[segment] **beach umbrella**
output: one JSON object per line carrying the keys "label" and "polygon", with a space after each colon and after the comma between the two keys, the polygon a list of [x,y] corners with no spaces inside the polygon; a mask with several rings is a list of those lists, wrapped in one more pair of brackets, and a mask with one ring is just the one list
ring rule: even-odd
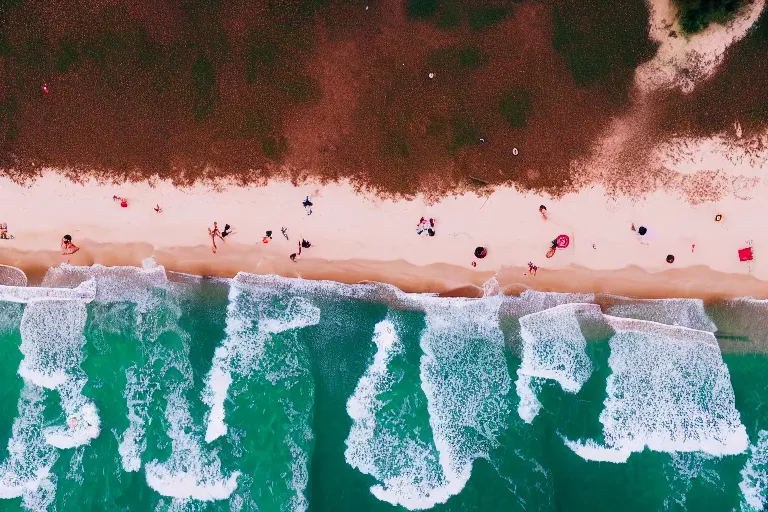
{"label": "beach umbrella", "polygon": [[569,238],[566,234],[561,234],[556,238],[556,242],[557,248],[562,249],[567,248],[569,244]]}

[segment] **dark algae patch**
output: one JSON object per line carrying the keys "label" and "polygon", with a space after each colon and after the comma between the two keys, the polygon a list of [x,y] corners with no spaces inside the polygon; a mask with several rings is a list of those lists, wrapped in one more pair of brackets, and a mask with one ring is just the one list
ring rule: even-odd
{"label": "dark algae patch", "polygon": [[700,84],[689,94],[676,93],[669,97],[663,121],[665,130],[669,133],[689,133],[697,135],[707,136],[727,130],[731,131],[735,121],[739,122],[743,129],[743,137],[749,137],[764,130],[768,119],[768,58],[768,8],[764,8],[759,18],[743,39],[734,44],[726,53],[724,62],[712,78]]}
{"label": "dark algae patch", "polygon": [[575,81],[581,85],[605,83],[618,94],[625,94],[630,81],[625,77],[632,74],[637,65],[653,57],[658,47],[648,38],[649,22],[649,12],[643,0],[617,2],[610,0],[564,0],[553,3],[553,46],[563,57]]}
{"label": "dark algae patch", "polygon": [[681,29],[685,32],[691,34],[698,32],[708,27],[710,23],[724,23],[728,21],[735,15],[738,10],[746,4],[746,0],[674,0],[674,3],[678,10],[678,16]]}

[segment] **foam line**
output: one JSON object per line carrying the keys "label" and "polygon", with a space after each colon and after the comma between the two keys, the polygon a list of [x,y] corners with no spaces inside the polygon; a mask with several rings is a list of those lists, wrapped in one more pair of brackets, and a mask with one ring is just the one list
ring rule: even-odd
{"label": "foam line", "polygon": [[[320,322],[320,310],[303,297],[292,297],[285,310],[272,311],[264,305],[270,304],[268,300],[256,299],[251,295],[259,292],[239,283],[233,282],[229,292],[229,301],[227,312],[226,338],[214,353],[213,364],[206,380],[206,387],[203,393],[203,400],[209,407],[205,440],[210,443],[227,433],[224,404],[234,375],[248,375],[258,368],[263,357],[265,344],[273,334],[314,325]],[[273,292],[269,290],[263,291],[267,296],[271,296]]]}
{"label": "foam line", "polygon": [[73,289],[65,288],[37,287],[26,287],[6,286],[0,285],[0,301],[6,301],[18,303],[27,303],[39,301],[65,301],[70,300],[88,303],[94,300],[96,292],[95,280],[91,279],[82,283]]}
{"label": "foam line", "polygon": [[100,433],[100,422],[96,408],[92,401],[81,393],[87,380],[80,367],[85,339],[83,333],[87,315],[84,301],[62,301],[36,301],[28,304],[24,311],[20,328],[22,339],[20,349],[24,356],[20,364],[18,372],[26,382],[45,388],[57,390],[66,416],[66,425],[48,427],[43,431],[48,444],[65,449],[87,444]]}
{"label": "foam line", "polygon": [[611,349],[609,364],[612,372],[607,381],[607,396],[601,417],[606,446],[640,452],[646,447],[660,452],[701,451],[717,456],[739,454],[747,448],[748,440],[745,428],[735,407],[735,399],[728,370],[722,359],[719,348],[712,333],[640,320],[632,320],[606,316],[606,320],[617,332],[609,342]]}
{"label": "foam line", "polygon": [[600,319],[600,306],[593,304],[563,304],[547,310],[527,315],[519,319],[521,329],[520,334],[523,341],[522,360],[517,375],[516,387],[520,400],[517,411],[524,421],[531,423],[542,406],[536,397],[539,380],[555,380],[563,390],[572,393],[577,393],[592,373],[592,364],[585,351],[587,342],[581,331],[577,315],[587,315]]}

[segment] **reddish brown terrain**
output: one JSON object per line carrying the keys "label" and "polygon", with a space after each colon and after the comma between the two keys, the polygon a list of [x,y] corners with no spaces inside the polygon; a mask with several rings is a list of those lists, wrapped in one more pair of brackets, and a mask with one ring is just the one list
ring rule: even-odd
{"label": "reddish brown terrain", "polygon": [[[648,12],[643,0],[471,1],[445,0],[260,0],[176,0],[166,1],[0,0],[0,166],[21,180],[46,167],[66,168],[76,176],[96,173],[135,179],[166,176],[183,183],[207,176],[232,176],[244,182],[259,182],[277,174],[295,179],[310,175],[326,180],[347,178],[383,193],[443,192],[456,187],[514,183],[521,187],[563,192],[572,187],[569,163],[587,153],[612,119],[631,108],[633,68],[654,55],[655,45],[647,37]],[[651,133],[710,132],[724,129],[737,115],[749,129],[765,125],[768,115],[765,21],[731,49],[721,72],[691,95],[664,94]]]}

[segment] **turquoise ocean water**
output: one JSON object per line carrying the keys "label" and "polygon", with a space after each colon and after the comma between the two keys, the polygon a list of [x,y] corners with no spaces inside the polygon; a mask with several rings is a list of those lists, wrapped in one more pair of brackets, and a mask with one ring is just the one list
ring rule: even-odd
{"label": "turquoise ocean water", "polygon": [[483,299],[452,299],[406,294],[386,285],[348,285],[242,274],[231,280],[205,280],[170,273],[149,263],[144,268],[64,267],[49,270],[40,289],[0,288],[0,510],[67,511],[434,511],[762,510],[768,494],[768,301],[741,300],[706,306],[697,300],[632,301],[618,297],[528,292],[519,297],[498,297],[491,282]]}

